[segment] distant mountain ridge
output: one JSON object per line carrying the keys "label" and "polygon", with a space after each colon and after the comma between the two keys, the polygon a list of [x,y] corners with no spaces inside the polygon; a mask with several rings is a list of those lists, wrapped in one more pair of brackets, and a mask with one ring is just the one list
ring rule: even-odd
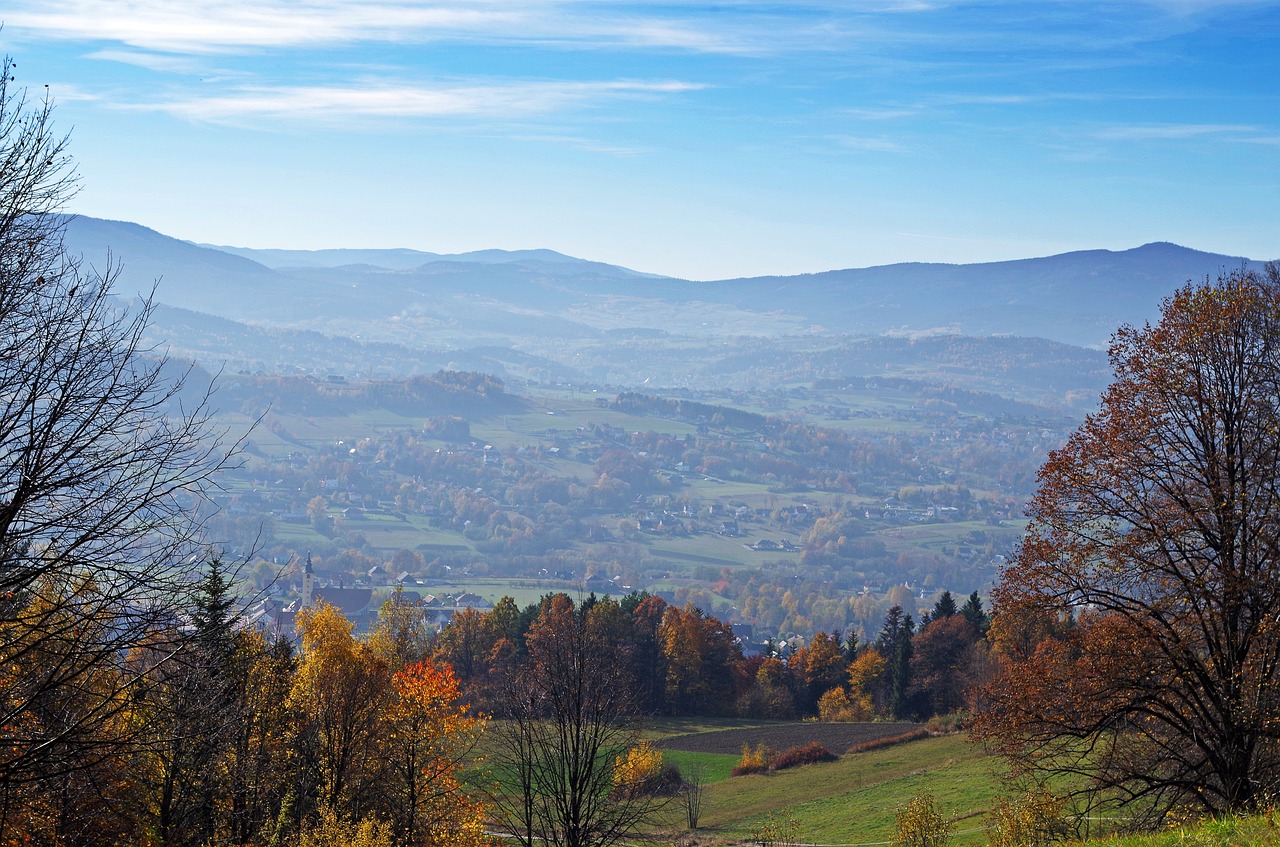
{"label": "distant mountain ridge", "polygon": [[243,257],[273,269],[304,268],[338,268],[360,266],[390,270],[409,270],[437,262],[490,265],[513,263],[541,263],[568,267],[601,269],[641,278],[664,278],[659,275],[644,273],[618,266],[573,257],[548,249],[505,250],[491,249],[453,254],[441,254],[404,248],[377,249],[335,248],[314,250],[258,249],[206,244],[197,244],[203,247]]}
{"label": "distant mountain ridge", "polygon": [[[191,340],[191,352],[205,361],[217,358],[218,344],[227,347],[226,360],[254,362],[254,368],[324,369],[326,351],[340,356],[348,373],[418,372],[438,365],[483,368],[521,378],[680,386],[707,380],[746,385],[805,371],[805,361],[823,361],[823,376],[919,373],[902,346],[885,347],[897,359],[876,367],[851,353],[853,338],[1019,337],[1100,349],[1119,325],[1154,319],[1162,299],[1185,282],[1260,263],[1158,242],[1123,251],[1087,250],[1046,257],[967,265],[909,263],[790,276],[767,276],[700,282],[663,277],[543,250],[491,250],[449,255],[410,250],[260,250],[216,248],[178,240],[133,223],[77,217],[67,220],[66,246],[100,269],[109,255],[120,268],[116,291],[125,296],[156,289],[156,302],[174,308],[174,343]],[[200,320],[202,314],[237,322],[239,331]],[[938,374],[959,373],[951,360]]]}

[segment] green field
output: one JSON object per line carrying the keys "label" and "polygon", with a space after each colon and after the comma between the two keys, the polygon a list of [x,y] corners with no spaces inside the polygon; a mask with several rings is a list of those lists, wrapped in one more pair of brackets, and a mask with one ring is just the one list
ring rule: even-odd
{"label": "green field", "polygon": [[581,592],[578,587],[553,581],[497,578],[493,579],[479,578],[465,578],[454,580],[432,580],[425,589],[419,589],[435,595],[474,593],[494,603],[504,596],[511,596],[520,609],[535,604],[546,594],[563,591],[576,598]]}
{"label": "green field", "polygon": [[[944,735],[863,753],[844,753],[837,762],[809,765],[768,774],[733,777],[730,772],[741,756],[737,753],[663,750],[664,761],[677,766],[685,777],[698,772],[705,787],[702,815],[696,837],[699,844],[738,844],[748,841],[770,820],[796,820],[799,843],[827,845],[882,845],[891,839],[897,809],[918,793],[930,793],[953,822],[953,845],[985,844],[985,816],[1001,796],[1000,762],[962,735]],[[814,724],[726,719],[689,718],[657,720],[644,735],[658,743],[674,737],[689,739],[700,733],[713,737],[725,730],[753,729],[762,733],[783,732]],[[687,829],[682,801],[677,797],[662,810],[652,832],[656,840],[665,842]]]}
{"label": "green field", "polygon": [[[746,840],[771,818],[792,817],[799,823],[798,836],[801,842],[824,844],[866,844],[887,842],[891,836],[897,808],[917,793],[932,793],[945,813],[955,821],[955,845],[985,843],[983,818],[1001,792],[996,771],[1000,763],[960,736],[942,736],[868,753],[846,754],[837,762],[816,764],[770,774],[709,780],[699,834],[720,841]],[[678,764],[700,764],[706,774],[720,774],[728,757],[721,754],[690,754],[672,758]],[[668,826],[678,825],[681,810],[675,810],[675,820],[667,820]]]}

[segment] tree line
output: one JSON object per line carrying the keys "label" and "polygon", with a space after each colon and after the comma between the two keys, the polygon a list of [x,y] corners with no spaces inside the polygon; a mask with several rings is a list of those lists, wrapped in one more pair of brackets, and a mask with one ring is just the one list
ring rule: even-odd
{"label": "tree line", "polygon": [[508,596],[489,610],[461,609],[435,639],[435,657],[454,668],[463,694],[478,711],[502,716],[510,680],[524,672],[529,657],[528,634],[534,622],[557,603],[575,610],[598,634],[596,642],[620,669],[619,682],[630,691],[631,708],[637,715],[734,716],[775,719],[817,717],[829,720],[923,719],[963,709],[967,691],[986,670],[985,634],[990,621],[976,592],[959,606],[947,591],[917,625],[900,606],[891,607],[876,638],[860,644],[858,637],[820,631],[806,643],[766,642],[763,650],[745,649],[729,625],[691,604],[676,606],[645,592],[633,592],[620,599],[591,595],[577,604],[565,594],[549,594],[522,609]]}

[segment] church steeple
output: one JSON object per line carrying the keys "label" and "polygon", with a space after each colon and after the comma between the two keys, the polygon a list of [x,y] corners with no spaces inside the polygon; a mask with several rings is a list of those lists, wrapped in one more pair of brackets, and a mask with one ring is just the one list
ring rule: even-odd
{"label": "church steeple", "polygon": [[299,606],[300,609],[304,609],[311,608],[313,603],[315,584],[315,575],[312,564],[311,554],[308,552],[306,559],[303,576],[302,587],[302,594]]}

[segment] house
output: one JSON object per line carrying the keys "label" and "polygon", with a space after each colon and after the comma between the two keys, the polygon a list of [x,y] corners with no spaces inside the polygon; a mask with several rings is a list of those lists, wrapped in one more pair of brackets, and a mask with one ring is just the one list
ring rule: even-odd
{"label": "house", "polygon": [[602,593],[608,593],[615,590],[617,586],[616,578],[612,580],[601,575],[595,574],[584,579],[584,590],[589,592]]}
{"label": "house", "polygon": [[493,609],[493,604],[480,595],[469,592],[465,592],[454,597],[454,608],[474,608],[484,610]]}

